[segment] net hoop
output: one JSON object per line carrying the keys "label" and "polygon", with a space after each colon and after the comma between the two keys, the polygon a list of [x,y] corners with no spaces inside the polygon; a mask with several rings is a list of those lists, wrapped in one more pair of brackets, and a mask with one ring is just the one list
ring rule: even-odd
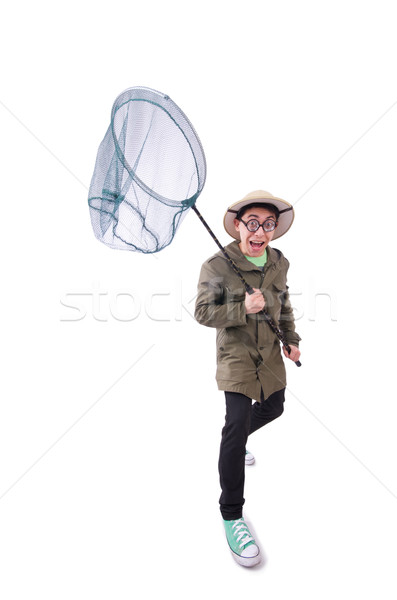
{"label": "net hoop", "polygon": [[[204,186],[206,178],[206,161],[203,147],[199,138],[192,124],[183,111],[173,102],[169,96],[151,88],[140,86],[128,88],[117,97],[113,105],[111,113],[111,128],[116,151],[118,156],[124,167],[140,188],[157,200],[172,206],[176,206],[181,205],[187,208],[191,207],[195,202],[200,194]],[[150,188],[137,176],[132,167],[128,163],[122,150],[118,142],[117,133],[115,130],[115,121],[117,113],[130,102],[146,102],[162,110],[176,125],[186,141],[190,149],[191,154],[195,162],[198,179],[201,183],[198,190],[191,197],[181,201],[176,201],[170,198],[164,197]],[[203,171],[200,171],[197,159],[197,153],[200,153],[204,167]],[[180,123],[174,116],[178,115],[185,125],[185,129],[181,127]],[[186,133],[186,128],[188,128],[191,135],[190,140]],[[194,150],[192,141],[196,141],[196,147]]]}

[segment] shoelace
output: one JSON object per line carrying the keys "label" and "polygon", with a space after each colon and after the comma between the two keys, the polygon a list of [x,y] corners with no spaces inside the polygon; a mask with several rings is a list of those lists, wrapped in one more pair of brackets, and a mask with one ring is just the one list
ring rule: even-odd
{"label": "shoelace", "polygon": [[241,539],[240,548],[247,544],[251,541],[253,541],[253,538],[250,533],[246,524],[242,519],[238,519],[232,527],[233,532],[237,539],[239,543]]}

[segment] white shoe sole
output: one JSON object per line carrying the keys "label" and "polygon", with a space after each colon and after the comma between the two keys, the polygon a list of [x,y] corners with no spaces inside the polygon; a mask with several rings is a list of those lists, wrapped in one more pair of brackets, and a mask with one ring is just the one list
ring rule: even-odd
{"label": "white shoe sole", "polygon": [[258,548],[258,554],[252,557],[245,557],[238,555],[230,549],[232,555],[236,562],[240,565],[246,567],[251,567],[255,566],[260,563],[261,559],[260,553]]}

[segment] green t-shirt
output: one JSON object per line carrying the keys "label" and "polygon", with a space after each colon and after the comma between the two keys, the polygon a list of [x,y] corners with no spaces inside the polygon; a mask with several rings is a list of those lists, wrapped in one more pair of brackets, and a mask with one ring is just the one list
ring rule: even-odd
{"label": "green t-shirt", "polygon": [[262,268],[264,267],[267,262],[267,249],[265,249],[265,251],[263,255],[258,257],[252,257],[245,255],[245,258],[256,266]]}

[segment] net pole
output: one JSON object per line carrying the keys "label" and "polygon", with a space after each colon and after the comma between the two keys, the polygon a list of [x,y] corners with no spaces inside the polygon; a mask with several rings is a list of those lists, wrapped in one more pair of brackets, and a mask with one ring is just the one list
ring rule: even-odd
{"label": "net pole", "polygon": [[[225,257],[244,286],[248,294],[253,294],[254,290],[244,278],[237,266],[226,250],[222,245],[197,208],[194,203],[191,207],[215,242]],[[283,333],[266,310],[264,307],[260,312],[264,317],[269,326],[289,354],[291,353],[291,348],[286,341]],[[299,367],[301,366],[301,362],[296,360],[295,364]]]}

